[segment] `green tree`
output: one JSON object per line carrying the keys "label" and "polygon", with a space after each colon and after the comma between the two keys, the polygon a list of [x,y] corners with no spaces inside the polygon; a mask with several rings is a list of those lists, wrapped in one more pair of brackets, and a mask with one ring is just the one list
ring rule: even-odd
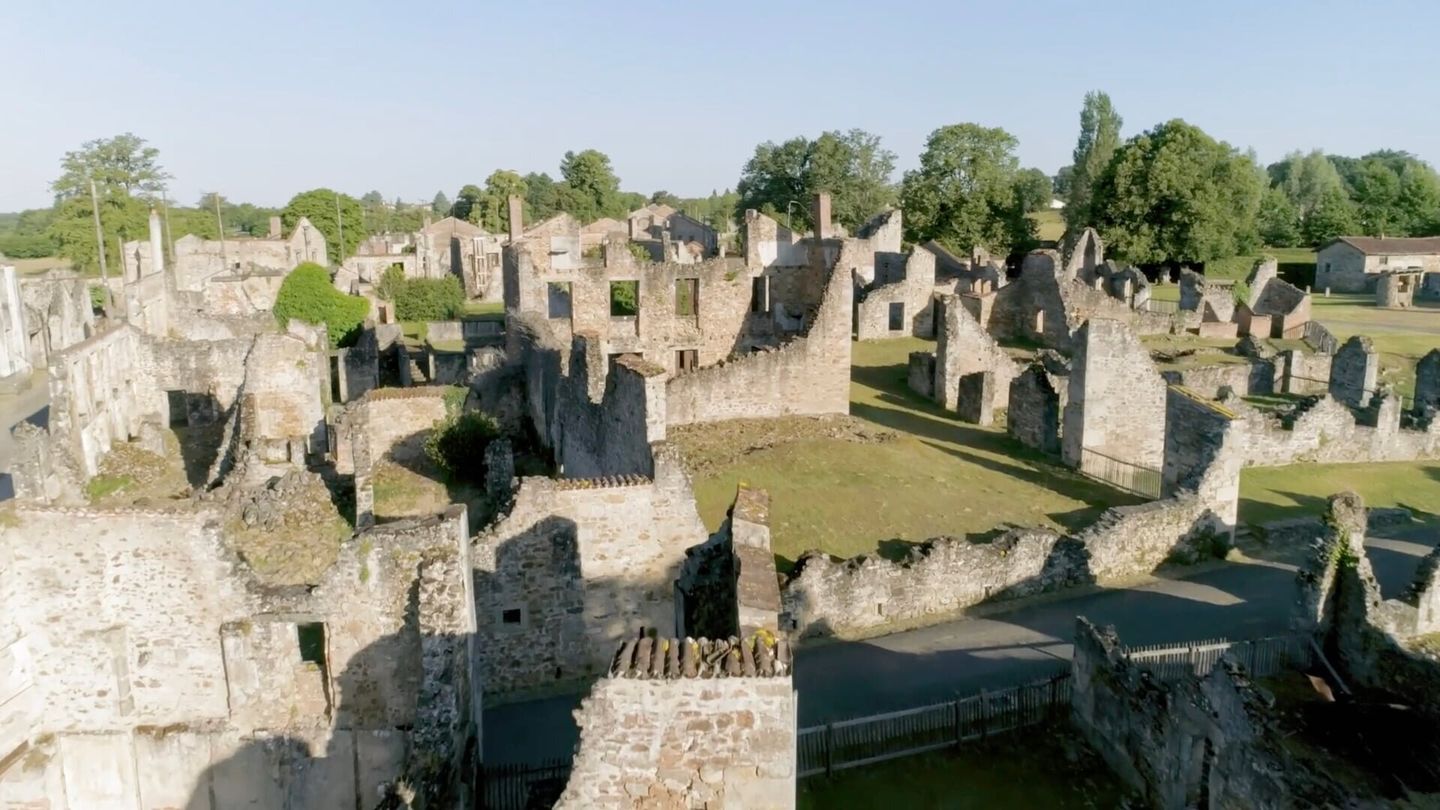
{"label": "green tree", "polygon": [[1400,183],[1398,175],[1384,161],[1368,158],[1363,160],[1354,176],[1352,197],[1356,207],[1359,223],[1366,234],[1374,236],[1396,235],[1396,227],[1400,218],[1398,207],[1400,192]]}
{"label": "green tree", "polygon": [[1257,216],[1265,185],[1261,172],[1250,157],[1177,118],[1127,141],[1118,151],[1094,187],[1092,200],[1099,228],[1119,256],[1135,263],[1195,263],[1249,253],[1258,247]]}
{"label": "green tree", "polygon": [[404,321],[436,321],[453,319],[463,311],[465,299],[464,291],[458,278],[451,274],[440,278],[421,278],[405,280],[395,292],[395,308],[397,319]]}
{"label": "green tree", "polygon": [[1042,170],[1034,168],[1027,168],[1017,173],[1015,184],[1016,193],[1022,209],[1027,214],[1048,209],[1053,196],[1053,181]]}
{"label": "green tree", "polygon": [[1398,216],[1402,232],[1410,236],[1429,236],[1440,232],[1440,176],[1428,165],[1417,161],[1404,167],[1399,177]]}
{"label": "green tree", "polygon": [[1259,208],[1257,225],[1260,238],[1267,247],[1295,247],[1301,243],[1301,219],[1299,213],[1286,194],[1278,186],[1266,189]]}
{"label": "green tree", "polygon": [[[48,233],[50,240],[55,243],[59,255],[71,260],[77,269],[88,274],[99,274],[99,263],[91,201],[87,191],[85,197],[70,197],[58,203]],[[110,193],[100,197],[99,204],[107,266],[110,272],[118,276],[123,266],[120,251],[122,242],[147,239],[149,206],[142,200],[128,196],[120,189],[112,189]]]}
{"label": "green tree", "polygon": [[317,264],[307,262],[299,265],[285,277],[278,292],[273,310],[278,322],[283,325],[293,318],[307,323],[326,325],[332,347],[348,346],[355,341],[369,309],[368,299],[343,293],[333,286],[328,270]]}
{"label": "green tree", "polygon": [[172,178],[159,164],[159,150],[149,146],[144,139],[128,132],[111,138],[86,141],[78,150],[66,152],[61,161],[62,174],[50,185],[58,200],[90,195],[89,183],[93,178],[99,192],[106,195],[122,194],[127,197],[137,196],[156,197],[166,188],[166,182]]}
{"label": "green tree", "polygon": [[431,212],[438,217],[444,217],[450,215],[452,206],[449,200],[442,191],[437,191],[431,203]]}
{"label": "green tree", "polygon": [[1284,192],[1301,218],[1307,216],[1328,193],[1335,192],[1346,193],[1346,185],[1334,163],[1319,150],[1314,150],[1307,154],[1297,151],[1291,153],[1282,161],[1267,168],[1271,182]]}
{"label": "green tree", "polygon": [[383,195],[377,190],[372,190],[363,195],[360,199],[362,206],[366,208],[382,207],[386,204]]}
{"label": "green tree", "polygon": [[484,484],[487,470],[485,463],[485,448],[501,434],[499,426],[492,418],[480,411],[468,411],[449,415],[425,437],[424,446],[425,455],[454,483]]}
{"label": "green tree", "polygon": [[1073,179],[1074,165],[1068,165],[1060,168],[1052,179],[1052,185],[1054,196],[1063,201],[1068,200]]}
{"label": "green tree", "polygon": [[525,194],[527,223],[538,223],[550,218],[560,211],[557,184],[548,174],[531,172],[524,177],[526,187]]}
{"label": "green tree", "polygon": [[1358,233],[1358,224],[1353,205],[1342,189],[1331,189],[1325,193],[1311,210],[1301,218],[1301,235],[1305,244],[1317,247],[1334,238]]}
{"label": "green tree", "polygon": [[[325,188],[319,188],[297,194],[281,211],[281,216],[286,232],[291,232],[301,217],[307,218],[326,239],[329,259],[335,265],[342,263],[369,234],[360,204],[353,197]],[[341,243],[341,227],[343,221],[343,243]],[[340,216],[337,220],[337,197]]]}
{"label": "green tree", "polygon": [[810,217],[810,202],[814,194],[822,191],[830,193],[833,219],[851,231],[896,202],[896,190],[890,179],[894,171],[895,155],[882,147],[880,137],[856,128],[846,132],[828,131],[813,140],[798,136],[779,144],[768,142],[758,145],[742,171],[732,215],[737,222],[747,209],[755,209],[782,221],[790,221],[792,229],[803,230],[813,227]]}
{"label": "green tree", "polygon": [[564,181],[559,193],[561,207],[583,222],[589,222],[605,216],[623,217],[628,211],[619,197],[619,179],[614,172],[608,156],[594,149],[587,149],[579,152],[567,151],[562,160],[560,170]]}
{"label": "green tree", "polygon": [[1086,93],[1080,116],[1080,132],[1073,154],[1073,160],[1064,214],[1067,228],[1075,233],[1096,223],[1096,213],[1093,209],[1094,186],[1107,168],[1120,144],[1120,130],[1124,120],[1115,110],[1108,95],[1100,90]]}
{"label": "green tree", "polygon": [[678,210],[683,207],[683,201],[678,197],[665,190],[661,190],[653,193],[647,201],[651,204],[662,204],[667,205]]}
{"label": "green tree", "polygon": [[375,295],[384,301],[395,301],[408,280],[402,266],[393,265],[384,271],[374,288]]}
{"label": "green tree", "polygon": [[935,239],[963,252],[980,245],[999,254],[1026,248],[1034,241],[1034,225],[1025,215],[1015,188],[1019,162],[1013,153],[1019,142],[1005,130],[966,123],[941,127],[930,134],[920,158],[920,168],[907,172],[902,183],[901,194],[907,240],[917,243]]}
{"label": "green tree", "polygon": [[480,187],[473,184],[466,184],[459,191],[451,208],[451,214],[459,219],[475,223],[479,222],[484,193]]}
{"label": "green tree", "polygon": [[511,196],[525,197],[527,188],[525,179],[516,172],[509,170],[495,170],[487,177],[484,191],[480,203],[479,225],[492,233],[507,233],[509,226],[509,214],[508,201]]}

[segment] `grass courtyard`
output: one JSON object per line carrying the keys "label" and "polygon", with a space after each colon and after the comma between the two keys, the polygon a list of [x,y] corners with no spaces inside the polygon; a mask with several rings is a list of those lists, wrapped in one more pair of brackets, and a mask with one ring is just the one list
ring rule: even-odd
{"label": "grass courtyard", "polygon": [[1139,502],[1134,497],[1081,476],[1010,440],[1002,426],[982,428],[964,423],[908,390],[906,379],[909,352],[935,349],[932,341],[906,338],[853,343],[851,416],[813,419],[805,430],[776,430],[776,420],[753,420],[672,430],[671,439],[681,447],[692,469],[700,513],[712,531],[721,524],[740,481],[770,492],[772,545],[784,569],[806,550],[817,548],[841,557],[867,553],[900,554],[906,546],[935,536],[984,534],[1003,524],[1044,525],[1071,531],[1087,524],[1108,506]]}
{"label": "grass courtyard", "polygon": [[1305,517],[1319,517],[1324,511],[1327,497],[1349,489],[1362,496],[1369,507],[1403,506],[1411,510],[1419,518],[1431,521],[1440,520],[1440,462],[1401,463],[1330,465],[1308,464],[1263,468],[1249,468],[1242,471],[1239,519],[1242,523],[1259,524],[1276,520]]}

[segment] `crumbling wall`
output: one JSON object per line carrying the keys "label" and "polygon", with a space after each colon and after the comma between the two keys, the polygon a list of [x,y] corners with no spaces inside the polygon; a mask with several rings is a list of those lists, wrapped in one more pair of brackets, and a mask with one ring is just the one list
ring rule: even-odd
{"label": "crumbling wall", "polygon": [[1311,318],[1311,300],[1310,295],[1278,277],[1278,262],[1273,258],[1266,258],[1256,263],[1247,279],[1249,294],[1246,304],[1248,309],[1257,315],[1270,317],[1272,326],[1266,336],[1289,339],[1300,338],[1303,334],[1305,325]]}
{"label": "crumbling wall", "polygon": [[1297,463],[1360,463],[1421,460],[1440,457],[1440,424],[1434,421],[1422,428],[1401,427],[1398,411],[1398,401],[1391,397],[1379,398],[1390,418],[1382,418],[1378,408],[1371,414],[1374,425],[1361,424],[1353,410],[1326,394],[1298,404],[1293,415],[1283,419],[1267,414],[1238,401],[1226,403],[1247,421],[1246,466],[1280,466]]}
{"label": "crumbling wall", "polygon": [[675,635],[675,582],[687,549],[707,538],[688,480],[674,451],[659,445],[654,480],[636,476],[576,480],[522,478],[510,512],[476,537],[474,553],[479,644],[487,692],[506,693],[585,678],[604,671],[618,642],[651,630],[662,636]]}
{"label": "crumbling wall", "polygon": [[18,307],[23,308],[29,361],[34,368],[42,368],[49,364],[51,357],[90,337],[97,327],[86,278],[27,278],[19,280],[18,285],[21,301],[17,302]]}
{"label": "crumbling wall", "polygon": [[356,525],[363,528],[374,525],[376,517],[374,509],[374,474],[377,465],[387,461],[404,466],[423,465],[424,440],[437,423],[446,417],[445,389],[436,387],[374,389],[339,413],[335,421],[335,466],[338,474],[352,476],[355,501]]}
{"label": "crumbling wall", "polygon": [[943,300],[944,328],[937,336],[933,397],[945,410],[958,410],[961,380],[969,375],[985,372],[993,374],[991,409],[1005,409],[1008,405],[1011,381],[1020,373],[1019,366],[985,329],[969,310],[961,304],[958,296],[946,296]]}
{"label": "crumbling wall", "polygon": [[122,326],[105,331],[59,354],[49,368],[50,405],[49,410],[50,431],[57,447],[70,456],[75,466],[87,477],[98,473],[100,459],[114,444],[140,435],[142,421],[161,422],[161,393],[146,385],[141,335],[134,327]]}
{"label": "crumbling wall", "polygon": [[[580,334],[574,338],[568,375],[561,384],[561,403],[557,414],[560,426],[557,453],[563,473],[568,477],[579,478],[603,475],[651,475],[654,467],[651,444],[664,441],[666,431],[666,399],[665,370],[634,355],[624,355],[615,360],[611,373],[604,373],[604,359],[599,352],[599,343],[591,336]],[[598,398],[593,395],[597,389],[604,392]]]}
{"label": "crumbling wall", "polygon": [[1172,386],[1167,390],[1166,432],[1162,476],[1163,492],[1170,496],[1183,491],[1193,493],[1212,508],[1207,528],[1231,541],[1237,520],[1241,470],[1245,459],[1246,423],[1233,411],[1184,387]]}
{"label": "crumbling wall", "polygon": [[[271,588],[234,556],[221,537],[220,515],[206,507],[162,510],[69,509],[20,504],[0,533],[0,549],[18,589],[7,616],[25,630],[33,678],[47,687],[29,755],[0,776],[0,795],[17,802],[43,800],[58,810],[103,807],[210,807],[211,795],[226,806],[352,806],[377,800],[382,785],[407,777],[437,799],[456,796],[468,741],[478,734],[478,683],[472,679],[473,608],[463,506],[436,520],[368,533],[342,543],[337,560],[311,588]],[[299,627],[319,627],[309,647]],[[65,577],[56,576],[55,559],[66,559]],[[35,535],[48,538],[43,549],[30,542]]]}
{"label": "crumbling wall", "polygon": [[1180,385],[1210,397],[1218,397],[1223,389],[1228,388],[1239,396],[1270,394],[1277,390],[1276,369],[1275,363],[1270,360],[1252,359],[1247,363],[1228,363],[1164,370],[1160,373],[1168,384]]}
{"label": "crumbling wall", "polygon": [[1379,356],[1368,336],[1356,335],[1343,343],[1332,359],[1329,382],[1329,393],[1338,401],[1354,407],[1364,407],[1369,404],[1370,399],[1377,386],[1379,367]]}
{"label": "crumbling wall", "polygon": [[806,333],[773,350],[762,350],[717,366],[707,367],[670,379],[666,392],[667,422],[671,425],[794,414],[848,413],[851,346],[850,328],[853,286],[847,269],[852,260],[853,240],[847,240],[840,257],[828,271],[819,247],[813,251],[811,272],[825,277],[824,295]]}
{"label": "crumbling wall", "polygon": [[718,637],[749,634],[763,630],[776,633],[781,602],[769,528],[769,497],[765,491],[741,484],[726,520],[718,532],[702,545],[688,550],[676,584],[683,635]]}
{"label": "crumbling wall", "polygon": [[796,803],[796,698],[792,683],[788,644],[766,636],[716,641],[662,637],[626,643],[617,656],[608,676],[597,683],[575,714],[582,733],[568,784],[557,808],[694,807],[787,810]]}
{"label": "crumbling wall", "polygon": [[1067,400],[1063,416],[1062,452],[1066,464],[1086,470],[1087,450],[1127,464],[1159,470],[1164,457],[1166,385],[1134,332],[1120,321],[1097,319],[1086,322],[1076,333]]}
{"label": "crumbling wall", "polygon": [[[856,305],[855,326],[856,338],[861,340],[901,336],[934,337],[937,329],[932,298],[936,290],[936,256],[923,246],[917,246],[910,254],[893,254],[903,262],[898,278],[876,278],[874,286],[867,288]],[[891,317],[892,308],[897,306],[901,314],[900,329],[894,329]]]}
{"label": "crumbling wall", "polygon": [[1414,410],[1417,415],[1424,417],[1434,411],[1440,411],[1440,348],[1433,349],[1420,359],[1416,365],[1414,395]]}
{"label": "crumbling wall", "polygon": [[[1022,444],[1048,454],[1059,455],[1061,447],[1060,440],[1062,397],[1055,377],[1049,373],[1043,363],[1037,362],[1031,364],[1011,381],[1007,413],[1007,432]],[[1064,378],[1060,378],[1059,383],[1064,385]]]}
{"label": "crumbling wall", "polygon": [[236,463],[251,483],[258,483],[292,469],[304,469],[309,460],[325,455],[328,446],[326,412],[330,399],[328,340],[324,327],[315,329],[293,319],[286,333],[257,335],[245,361],[243,391],[240,401],[238,443]]}

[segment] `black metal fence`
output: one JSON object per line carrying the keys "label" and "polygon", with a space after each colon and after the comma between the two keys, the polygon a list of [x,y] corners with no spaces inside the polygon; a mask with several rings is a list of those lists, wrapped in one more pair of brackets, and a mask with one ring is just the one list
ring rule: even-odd
{"label": "black metal fence", "polygon": [[940,703],[799,729],[797,738],[798,772],[800,777],[822,774],[950,747],[1046,722],[1064,712],[1071,699],[1070,673],[1062,672],[1049,679]]}
{"label": "black metal fence", "polygon": [[554,806],[564,789],[571,770],[571,761],[567,759],[554,759],[535,764],[510,764],[482,766],[480,777],[479,810],[548,810]]}

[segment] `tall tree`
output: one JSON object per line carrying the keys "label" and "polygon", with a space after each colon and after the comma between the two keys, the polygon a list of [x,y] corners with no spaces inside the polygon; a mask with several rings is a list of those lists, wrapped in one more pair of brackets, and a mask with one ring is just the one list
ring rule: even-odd
{"label": "tall tree", "polygon": [[567,151],[562,160],[560,168],[565,188],[560,190],[561,207],[584,223],[606,216],[620,217],[627,213],[624,202],[618,198],[620,181],[613,170],[609,157],[598,150],[588,149],[579,152]]}
{"label": "tall tree", "polygon": [[1135,263],[1196,263],[1248,253],[1259,247],[1256,220],[1265,184],[1260,171],[1251,158],[1177,118],[1124,143],[1094,187],[1093,207],[1107,243],[1121,257]]}
{"label": "tall tree", "polygon": [[507,233],[509,229],[509,211],[508,202],[511,195],[526,197],[528,188],[525,178],[512,170],[495,170],[486,178],[484,195],[482,199],[480,225],[492,233]]}
{"label": "tall tree", "polygon": [[1047,209],[1053,197],[1053,180],[1038,168],[1026,168],[1017,173],[1015,184],[1016,191],[1022,210],[1028,214]]}
{"label": "tall tree", "polygon": [[1319,204],[1320,200],[1333,191],[1345,192],[1346,186],[1334,163],[1319,150],[1313,150],[1307,154],[1296,151],[1286,156],[1284,160],[1271,166],[1267,170],[1271,181],[1286,195],[1301,217],[1306,216]]}
{"label": "tall tree", "polygon": [[[287,233],[292,230],[301,217],[307,218],[326,239],[328,258],[332,264],[337,265],[354,252],[356,246],[369,235],[360,204],[352,197],[324,188],[320,188],[296,194],[280,212]],[[341,240],[341,225],[343,221],[343,244]],[[337,197],[339,201],[337,219]]]}
{"label": "tall tree", "polygon": [[778,144],[771,142],[760,144],[744,168],[737,188],[736,219],[747,209],[756,209],[776,218],[791,218],[794,229],[811,228],[809,202],[815,193],[823,191],[830,193],[833,219],[853,232],[875,215],[896,203],[897,191],[891,180],[895,163],[895,154],[882,147],[880,137],[859,129],[844,131],[826,131],[813,141],[800,136]]}
{"label": "tall tree", "polygon": [[1362,160],[1353,182],[1353,199],[1355,203],[1360,226],[1369,236],[1397,236],[1398,205],[1400,189],[1399,177],[1384,161],[1369,158]]}
{"label": "tall tree", "polygon": [[473,184],[466,184],[459,191],[451,208],[451,214],[458,219],[464,220],[474,223],[479,221],[481,205],[484,194],[483,190],[478,186]]}
{"label": "tall tree", "polygon": [[1080,116],[1080,133],[1073,154],[1073,160],[1066,205],[1064,213],[1067,228],[1075,232],[1096,223],[1096,213],[1093,209],[1093,189],[1120,145],[1120,131],[1123,120],[1104,91],[1093,91],[1086,94]]}
{"label": "tall tree", "polygon": [[1266,246],[1287,248],[1299,245],[1301,240],[1301,216],[1287,195],[1277,187],[1271,187],[1265,190],[1258,213],[1257,226],[1260,238]]}
{"label": "tall tree", "polygon": [[1313,246],[1318,246],[1336,237],[1356,234],[1358,230],[1358,222],[1353,205],[1342,189],[1330,189],[1318,200],[1313,208],[1303,216],[1301,223],[1301,236],[1304,243]]}
{"label": "tall tree", "polygon": [[527,222],[536,223],[543,221],[553,216],[560,210],[557,183],[546,173],[536,173],[532,172],[524,176],[526,187],[525,193]]}
{"label": "tall tree", "polygon": [[111,138],[88,141],[77,150],[65,153],[61,161],[62,174],[51,185],[57,200],[90,195],[90,180],[95,182],[99,191],[106,194],[121,193],[126,196],[157,197],[166,187],[166,183],[171,177],[159,164],[159,150],[148,145],[144,139],[128,132]]}
{"label": "tall tree", "polygon": [[967,251],[979,246],[1001,254],[1028,247],[1034,237],[1034,224],[1026,217],[1015,188],[1019,162],[1013,153],[1019,142],[1005,130],[966,123],[941,127],[930,134],[920,158],[920,168],[907,172],[902,183],[901,194],[907,240],[918,243],[934,238],[956,250]]}
{"label": "tall tree", "polygon": [[431,211],[435,216],[442,217],[448,216],[451,211],[452,205],[450,201],[443,191],[437,191],[431,203]]}
{"label": "tall tree", "polygon": [[377,190],[371,190],[360,198],[361,205],[368,208],[385,206],[385,201],[383,195]]}

